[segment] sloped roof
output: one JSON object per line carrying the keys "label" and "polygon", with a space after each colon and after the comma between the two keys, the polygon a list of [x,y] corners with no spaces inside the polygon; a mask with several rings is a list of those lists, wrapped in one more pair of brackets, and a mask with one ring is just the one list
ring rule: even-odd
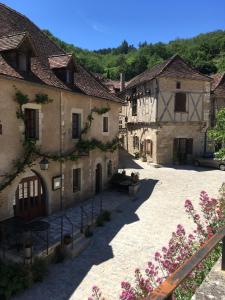
{"label": "sloped roof", "polygon": [[12,35],[2,36],[0,39],[0,51],[6,51],[14,49],[16,49],[20,46],[27,34],[24,32],[25,33],[20,33]]}
{"label": "sloped roof", "polygon": [[221,97],[225,97],[225,73],[216,73],[218,74],[214,74],[211,76],[213,80],[212,83],[212,92],[217,96]]}
{"label": "sloped roof", "polygon": [[[31,69],[33,74],[27,78],[22,74],[20,74],[9,65],[4,59],[2,55],[0,55],[0,74],[11,76],[22,79],[35,81],[44,84],[73,91],[76,90],[84,93],[88,95],[102,98],[118,102],[121,102],[121,100],[108,92],[106,88],[86,70],[76,62],[75,63],[74,89],[71,89],[58,79],[51,68],[53,65],[57,66],[65,64],[69,56],[33,23],[25,16],[21,14],[1,3],[0,4],[0,39],[3,39],[2,45],[15,46],[19,44],[20,40],[25,32],[28,34],[36,51],[36,57],[31,60]],[[6,36],[15,36],[9,41],[4,40]],[[51,67],[50,68],[49,59],[50,58]]]}
{"label": "sloped roof", "polygon": [[49,64],[51,69],[67,67],[70,62],[72,59],[72,55],[70,54],[62,54],[58,55],[51,56],[48,58]]}
{"label": "sloped roof", "polygon": [[162,63],[157,65],[150,69],[143,72],[132,79],[128,82],[126,89],[129,88],[133,87],[141,83],[149,81],[155,78],[160,76],[169,77],[174,77],[197,80],[201,80],[210,81],[211,79],[207,76],[199,72],[182,59],[179,55],[175,55],[170,58]]}

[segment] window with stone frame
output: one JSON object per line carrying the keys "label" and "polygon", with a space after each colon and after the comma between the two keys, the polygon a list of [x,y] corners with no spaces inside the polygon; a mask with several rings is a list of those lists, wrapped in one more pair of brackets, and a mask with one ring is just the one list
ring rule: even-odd
{"label": "window with stone frame", "polygon": [[30,109],[26,108],[24,111],[25,117],[25,137],[28,139],[33,139],[38,140],[39,138],[39,110],[37,109]]}
{"label": "window with stone frame", "polygon": [[81,114],[79,113],[72,113],[72,139],[79,139],[81,134]]}
{"label": "window with stone frame", "polygon": [[103,132],[105,133],[109,132],[108,117],[104,116],[103,119]]}
{"label": "window with stone frame", "polygon": [[186,99],[187,101],[186,93],[176,93],[175,96],[175,109],[174,107],[175,112],[186,112],[186,101],[187,103]]}

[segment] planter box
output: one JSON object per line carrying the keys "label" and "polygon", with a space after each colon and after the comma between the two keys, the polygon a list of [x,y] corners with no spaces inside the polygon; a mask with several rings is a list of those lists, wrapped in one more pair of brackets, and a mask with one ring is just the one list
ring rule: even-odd
{"label": "planter box", "polygon": [[129,195],[131,195],[131,196],[136,194],[138,192],[140,187],[140,183],[135,183],[137,184],[130,185],[129,188]]}

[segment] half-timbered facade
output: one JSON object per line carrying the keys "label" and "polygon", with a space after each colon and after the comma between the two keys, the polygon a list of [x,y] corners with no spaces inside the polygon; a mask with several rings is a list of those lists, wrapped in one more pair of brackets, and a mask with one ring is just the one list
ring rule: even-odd
{"label": "half-timbered facade", "polygon": [[195,155],[200,155],[205,150],[205,134],[208,126],[210,105],[210,83],[211,79],[195,70],[176,54],[167,61],[148,70],[132,79],[128,84],[123,94],[125,100],[125,104],[122,110],[126,117],[126,129],[121,134],[121,138],[128,142],[125,146],[130,153],[134,154],[137,152],[151,162],[159,164],[181,163],[190,162]]}

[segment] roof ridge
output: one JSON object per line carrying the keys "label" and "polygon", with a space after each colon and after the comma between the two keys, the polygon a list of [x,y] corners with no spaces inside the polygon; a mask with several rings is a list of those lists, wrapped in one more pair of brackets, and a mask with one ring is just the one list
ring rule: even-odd
{"label": "roof ridge", "polygon": [[0,2],[0,6],[1,6],[14,13],[18,15],[19,15],[25,19],[26,19],[41,32],[42,36],[43,35],[53,44],[61,51],[65,53],[66,53],[63,49],[47,36],[48,35],[44,33],[43,30],[42,30],[33,22],[25,15],[19,12],[14,9],[13,9],[5,4]]}

